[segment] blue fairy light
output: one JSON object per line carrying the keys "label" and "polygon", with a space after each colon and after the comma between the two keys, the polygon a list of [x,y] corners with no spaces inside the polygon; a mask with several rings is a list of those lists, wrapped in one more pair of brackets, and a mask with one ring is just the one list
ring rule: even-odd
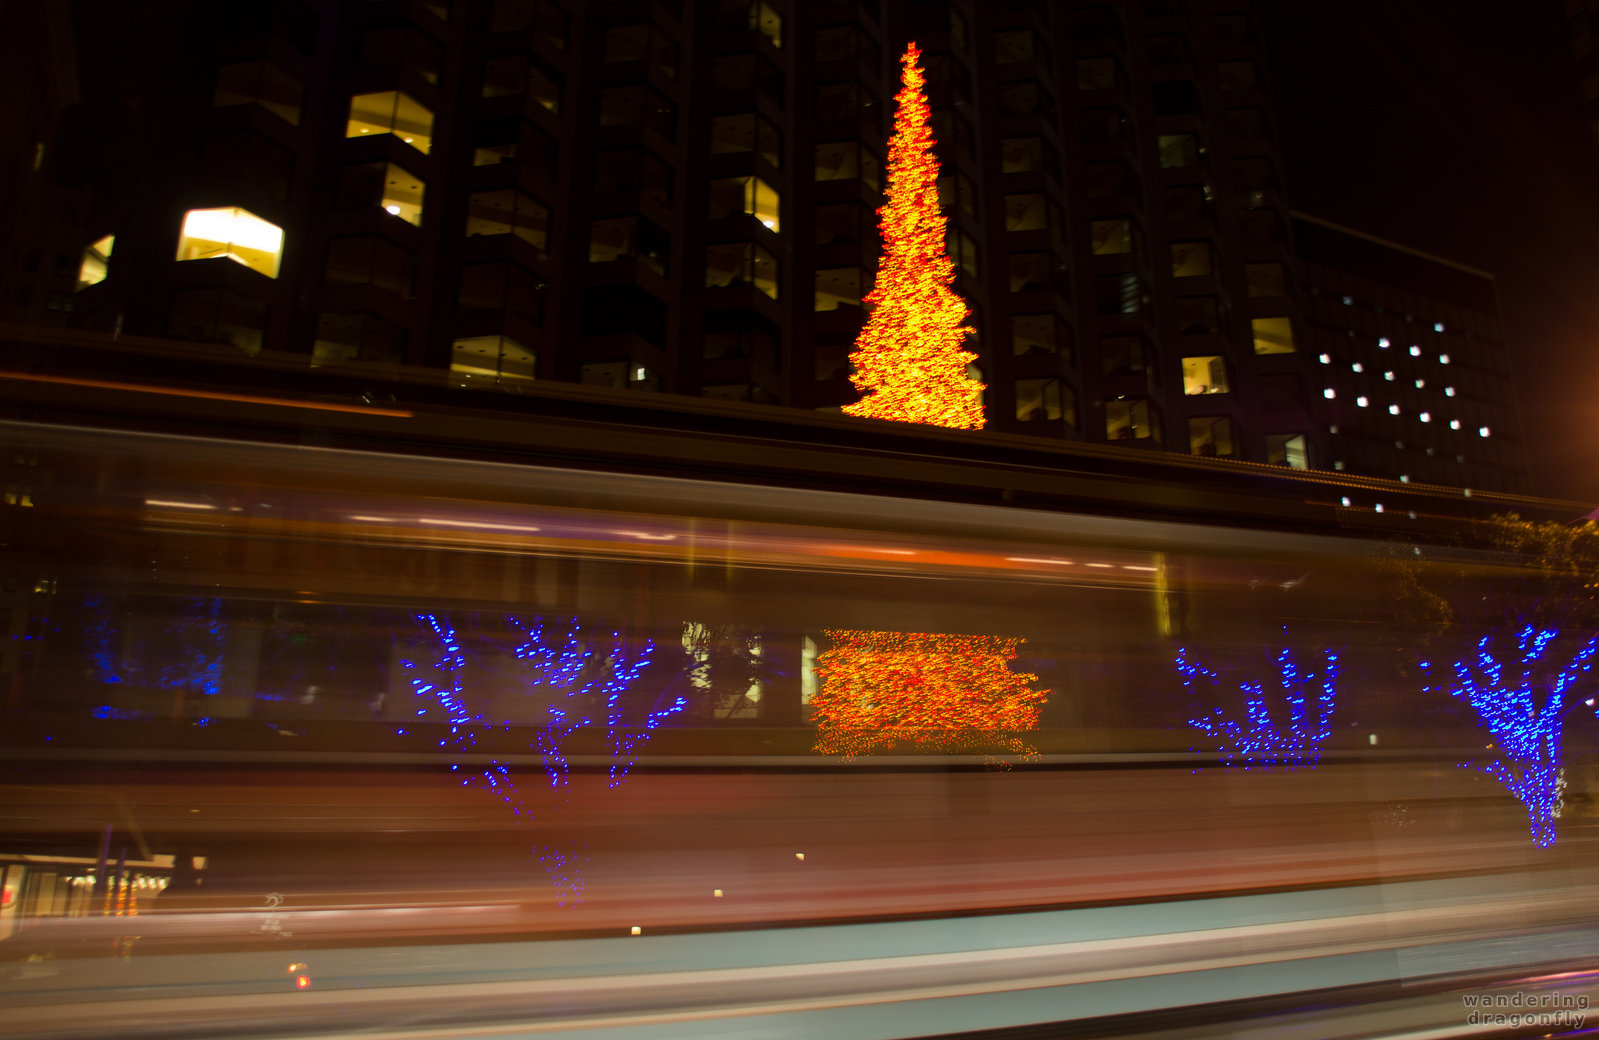
{"label": "blue fairy light", "polygon": [[[1506,682],[1504,666],[1490,648],[1492,636],[1484,636],[1476,645],[1475,661],[1461,660],[1453,665],[1453,675],[1423,688],[1429,692],[1442,692],[1467,701],[1490,736],[1498,756],[1490,760],[1460,763],[1462,768],[1475,769],[1495,779],[1526,808],[1532,844],[1543,849],[1554,845],[1558,838],[1556,821],[1562,812],[1565,783],[1563,764],[1564,697],[1579,674],[1591,672],[1599,645],[1599,635],[1592,637],[1546,684],[1535,681],[1534,672],[1547,673],[1546,655],[1560,631],[1528,624],[1514,636],[1520,659],[1520,677],[1512,684]],[[1421,669],[1431,678],[1432,663],[1422,662]]]}
{"label": "blue fairy light", "polygon": [[[1208,750],[1218,753],[1226,768],[1279,769],[1316,768],[1325,742],[1330,738],[1338,672],[1338,655],[1330,649],[1323,651],[1324,663],[1320,672],[1302,671],[1286,646],[1276,658],[1277,676],[1274,684],[1287,708],[1286,724],[1280,726],[1273,717],[1265,687],[1260,681],[1242,680],[1238,686],[1245,699],[1243,720],[1232,718],[1219,705],[1190,719],[1188,724],[1207,737]],[[1178,649],[1175,664],[1187,692],[1192,698],[1200,681],[1215,688],[1221,684],[1219,675],[1195,659],[1190,659],[1186,647]]]}

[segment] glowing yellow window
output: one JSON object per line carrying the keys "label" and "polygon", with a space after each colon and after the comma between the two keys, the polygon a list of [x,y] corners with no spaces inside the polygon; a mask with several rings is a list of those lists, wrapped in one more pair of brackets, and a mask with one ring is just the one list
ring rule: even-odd
{"label": "glowing yellow window", "polygon": [[238,207],[192,210],[185,215],[177,252],[178,261],[226,257],[272,278],[278,275],[284,238],[282,229]]}
{"label": "glowing yellow window", "polygon": [[497,384],[503,382],[523,382],[533,380],[536,368],[536,354],[512,337],[501,335],[486,335],[456,339],[453,344],[451,370],[452,376],[464,385]]}
{"label": "glowing yellow window", "polygon": [[1295,353],[1295,346],[1291,321],[1287,316],[1258,318],[1252,319],[1251,323],[1255,354],[1262,355]]}
{"label": "glowing yellow window", "polygon": [[1197,356],[1182,358],[1185,396],[1226,393],[1230,391],[1225,360],[1219,356]]}
{"label": "glowing yellow window", "polygon": [[385,91],[356,96],[352,98],[346,137],[357,137],[392,133],[422,153],[430,151],[433,115],[430,110],[408,95],[398,91]]}
{"label": "glowing yellow window", "polygon": [[78,290],[83,289],[103,281],[108,276],[108,265],[114,244],[114,235],[107,235],[85,248],[81,261],[78,282]]}
{"label": "glowing yellow window", "polygon": [[711,182],[708,216],[712,219],[720,219],[740,212],[753,216],[774,233],[780,231],[780,201],[777,191],[758,177],[721,178]]}

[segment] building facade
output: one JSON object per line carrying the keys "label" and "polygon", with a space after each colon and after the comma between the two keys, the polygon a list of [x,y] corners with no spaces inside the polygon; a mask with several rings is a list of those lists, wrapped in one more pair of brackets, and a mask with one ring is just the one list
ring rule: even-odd
{"label": "building facade", "polygon": [[[144,0],[77,30],[79,92],[18,176],[72,199],[76,239],[57,233],[2,270],[8,318],[300,357],[317,366],[424,366],[466,387],[513,392],[535,378],[831,411],[854,399],[848,360],[880,249],[876,227],[900,52],[912,38],[924,49],[957,289],[970,304],[990,429],[1332,470],[1342,404],[1326,397],[1306,320],[1256,19],[1247,0],[1127,0],[1074,3],[881,0],[242,0],[224,5]],[[69,305],[41,309],[38,283],[58,267],[72,285]]]}

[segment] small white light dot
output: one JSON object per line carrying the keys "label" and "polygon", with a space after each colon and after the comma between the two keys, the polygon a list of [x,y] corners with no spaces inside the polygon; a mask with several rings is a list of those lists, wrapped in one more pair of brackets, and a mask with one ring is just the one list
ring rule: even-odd
{"label": "small white light dot", "polygon": [[385,207],[387,212],[393,215],[399,215],[401,212],[401,206],[392,204]]}
{"label": "small white light dot", "polygon": [[1392,371],[1385,371],[1384,375],[1384,379],[1388,381],[1395,381],[1395,373]]}
{"label": "small white light dot", "polygon": [[1449,424],[1452,430],[1458,430],[1461,428],[1461,424],[1459,420],[1451,420]]}
{"label": "small white light dot", "polygon": [[1450,359],[1449,355],[1445,354],[1441,354],[1439,357],[1439,363],[1445,365],[1450,364]]}
{"label": "small white light dot", "polygon": [[1351,499],[1347,496],[1343,496],[1341,499],[1341,505],[1344,507],[1351,507]]}
{"label": "small white light dot", "polygon": [[805,861],[805,854],[802,852],[796,852],[795,855],[796,860],[801,861]]}
{"label": "small white light dot", "polygon": [[1456,392],[1454,386],[1447,386],[1444,391],[1446,396],[1451,397],[1455,396]]}
{"label": "small white light dot", "polygon": [[1329,354],[1323,353],[1318,358],[1319,362],[1323,364],[1330,364],[1331,359]]}
{"label": "small white light dot", "polygon": [[1336,396],[1335,389],[1328,387],[1330,388],[1324,388],[1323,395],[1325,399],[1334,399]]}
{"label": "small white light dot", "polygon": [[1389,339],[1386,337],[1380,337],[1378,340],[1378,346],[1383,349],[1389,348],[1391,344]]}
{"label": "small white light dot", "polygon": [[723,890],[718,888],[713,890],[713,898],[723,898]]}
{"label": "small white light dot", "polygon": [[1445,331],[1445,327],[1443,323],[1439,322],[1433,324],[1433,328],[1435,332],[1441,333]]}
{"label": "small white light dot", "polygon": [[1352,306],[1354,301],[1351,296],[1346,295],[1342,297],[1342,301],[1345,306]]}
{"label": "small white light dot", "polygon": [[1431,417],[1429,412],[1422,412],[1419,416],[1420,421],[1426,423],[1430,423]]}
{"label": "small white light dot", "polygon": [[1413,345],[1409,348],[1411,356],[1420,356],[1421,352],[1419,346]]}
{"label": "small white light dot", "polygon": [[1384,513],[1384,508],[1381,503],[1377,503],[1374,507],[1374,511],[1378,513]]}
{"label": "small white light dot", "polygon": [[636,925],[631,927],[630,934],[634,936],[642,935],[642,930],[641,926]]}
{"label": "small white light dot", "polygon": [[1364,396],[1358,396],[1356,399],[1357,406],[1363,408],[1367,407],[1369,404],[1369,399]]}
{"label": "small white light dot", "polygon": [[1483,426],[1478,429],[1479,436],[1486,438],[1490,436],[1490,430],[1488,426]]}
{"label": "small white light dot", "polygon": [[1388,409],[1391,415],[1400,415],[1400,407],[1396,404],[1391,404]]}
{"label": "small white light dot", "polygon": [[1415,387],[1418,389],[1424,388],[1425,384],[1425,379],[1417,379],[1414,383]]}
{"label": "small white light dot", "polygon": [[1406,474],[1401,474],[1399,478],[1400,482],[1407,483],[1409,482],[1409,476]]}
{"label": "small white light dot", "polygon": [[1363,366],[1360,362],[1356,362],[1352,364],[1352,370],[1357,373],[1361,373],[1364,371]]}

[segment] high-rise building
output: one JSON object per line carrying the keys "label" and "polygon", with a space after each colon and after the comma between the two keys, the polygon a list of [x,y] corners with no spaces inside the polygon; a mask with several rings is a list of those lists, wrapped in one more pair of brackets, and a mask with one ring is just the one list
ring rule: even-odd
{"label": "high-rise building", "polygon": [[[37,163],[21,175],[77,192],[82,214],[73,246],[40,262],[0,267],[5,316],[296,356],[318,366],[427,366],[466,386],[511,391],[538,379],[830,410],[854,399],[848,360],[880,248],[875,225],[900,52],[912,38],[924,49],[957,289],[970,304],[990,429],[1322,469],[1343,460],[1329,430],[1342,405],[1324,399],[1318,351],[1308,348],[1258,26],[1248,0],[1125,0],[1069,3],[947,0],[259,0],[137,0],[107,16],[81,8],[75,35],[95,57],[81,100],[25,150]],[[57,266],[76,281],[69,312],[17,306]],[[93,157],[96,176],[64,181]]]}

